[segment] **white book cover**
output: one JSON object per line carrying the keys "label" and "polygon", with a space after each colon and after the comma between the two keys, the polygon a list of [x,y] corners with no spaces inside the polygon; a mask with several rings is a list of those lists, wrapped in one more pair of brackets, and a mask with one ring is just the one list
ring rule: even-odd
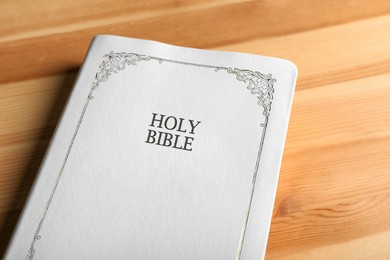
{"label": "white book cover", "polygon": [[279,172],[297,74],[295,64],[281,59],[247,54],[193,49],[173,46],[157,42],[103,35],[94,38],[47,152],[5,255],[6,260],[23,259],[170,259],[264,259],[277,185]]}

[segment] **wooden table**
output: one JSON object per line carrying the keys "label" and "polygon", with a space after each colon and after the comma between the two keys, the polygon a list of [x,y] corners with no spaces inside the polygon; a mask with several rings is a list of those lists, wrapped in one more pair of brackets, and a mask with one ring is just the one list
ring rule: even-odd
{"label": "wooden table", "polygon": [[267,259],[390,259],[390,0],[315,1],[311,0],[293,1],[184,0],[140,1],[114,0],[82,0],[56,1],[2,0],[0,6],[0,249],[0,258],[8,242],[66,100],[93,35],[105,33],[156,40],[177,45],[202,48],[245,52],[287,58],[297,63],[299,74],[283,161],[267,252]]}

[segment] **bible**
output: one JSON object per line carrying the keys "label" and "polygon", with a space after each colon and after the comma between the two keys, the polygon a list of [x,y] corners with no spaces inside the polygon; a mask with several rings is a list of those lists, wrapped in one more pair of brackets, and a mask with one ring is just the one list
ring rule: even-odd
{"label": "bible", "polygon": [[101,34],[93,39],[70,96],[54,134],[5,255],[5,259],[241,259],[259,259],[264,258],[286,134],[297,74],[296,65],[283,59],[247,54],[186,48],[150,41]]}

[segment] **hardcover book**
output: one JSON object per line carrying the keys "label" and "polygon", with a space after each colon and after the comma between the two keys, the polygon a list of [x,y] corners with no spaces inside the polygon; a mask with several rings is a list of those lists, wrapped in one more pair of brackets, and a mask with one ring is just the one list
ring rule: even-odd
{"label": "hardcover book", "polygon": [[246,54],[185,48],[149,41],[105,35],[94,38],[65,109],[55,132],[6,253],[5,259],[238,259],[261,259],[265,254],[282,155],[297,73],[296,67],[290,62],[282,59]]}

